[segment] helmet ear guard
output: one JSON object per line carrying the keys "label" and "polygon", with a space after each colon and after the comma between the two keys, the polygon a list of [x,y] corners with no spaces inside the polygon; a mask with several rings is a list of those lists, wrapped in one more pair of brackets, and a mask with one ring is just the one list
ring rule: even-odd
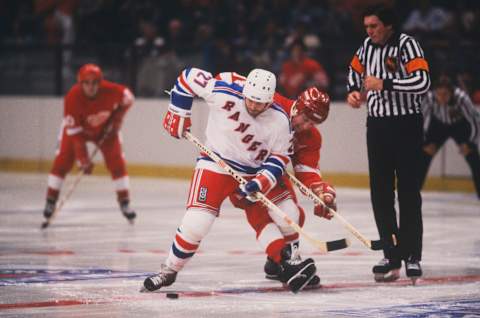
{"label": "helmet ear guard", "polygon": [[246,79],[245,85],[243,89],[243,95],[247,98],[253,101],[263,103],[269,103],[273,102],[273,97],[275,92],[276,86],[276,78],[274,74],[266,70],[260,69],[253,69],[248,75]]}
{"label": "helmet ear guard", "polygon": [[329,95],[313,86],[307,89],[300,94],[295,104],[296,109],[298,114],[303,113],[311,120],[317,124],[321,123],[327,119],[329,113],[330,99]]}
{"label": "helmet ear guard", "polygon": [[103,80],[103,73],[101,69],[98,65],[89,63],[82,66],[79,70],[77,74],[77,81],[80,82],[84,81],[88,79],[98,80],[99,81]]}

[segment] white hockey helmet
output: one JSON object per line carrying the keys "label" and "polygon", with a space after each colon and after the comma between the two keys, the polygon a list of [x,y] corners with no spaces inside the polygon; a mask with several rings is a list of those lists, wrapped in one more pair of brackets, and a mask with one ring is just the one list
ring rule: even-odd
{"label": "white hockey helmet", "polygon": [[271,72],[266,70],[260,69],[254,69],[248,74],[243,91],[243,95],[247,98],[253,101],[257,102],[266,103],[272,103],[276,87],[276,79],[275,75]]}

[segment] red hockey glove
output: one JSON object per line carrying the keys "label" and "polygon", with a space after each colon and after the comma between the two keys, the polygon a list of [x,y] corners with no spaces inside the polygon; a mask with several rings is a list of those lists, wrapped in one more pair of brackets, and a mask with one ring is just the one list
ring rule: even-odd
{"label": "red hockey glove", "polygon": [[[310,188],[316,195],[320,197],[327,207],[335,211],[337,210],[336,201],[336,192],[334,188],[328,182],[322,181],[311,184]],[[320,217],[323,217],[329,220],[333,217],[333,214],[328,211],[323,205],[316,205],[314,209],[314,214]]]}
{"label": "red hockey glove", "polygon": [[174,110],[174,109],[170,107],[167,113],[164,118],[163,125],[170,135],[174,137],[179,139],[183,137],[183,133],[190,130],[191,124],[191,120],[189,112],[178,112]]}
{"label": "red hockey glove", "polygon": [[93,162],[86,158],[84,159],[80,159],[79,162],[80,170],[82,170],[84,174],[89,175],[93,172],[94,165]]}
{"label": "red hockey glove", "polygon": [[118,106],[119,108],[113,110],[111,117],[104,127],[104,130],[102,135],[100,138],[109,139],[113,138],[117,135],[121,128],[123,121],[123,119],[130,106]]}

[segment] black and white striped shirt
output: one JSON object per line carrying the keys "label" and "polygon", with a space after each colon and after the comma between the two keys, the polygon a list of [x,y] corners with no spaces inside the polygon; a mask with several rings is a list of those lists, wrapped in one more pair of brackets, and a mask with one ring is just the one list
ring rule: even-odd
{"label": "black and white striped shirt", "polygon": [[460,121],[465,120],[470,127],[471,134],[470,137],[470,141],[477,143],[480,132],[480,112],[472,102],[467,93],[459,88],[455,88],[452,97],[447,105],[442,105],[438,104],[432,91],[428,92],[422,104],[422,110],[425,120],[425,130],[427,130],[431,120],[434,118],[444,124],[450,126],[460,122]]}
{"label": "black and white striped shirt", "polygon": [[354,56],[349,67],[348,82],[347,86],[348,92],[361,91],[364,76],[374,76],[383,80],[383,91],[368,91],[367,96],[368,117],[385,117],[409,115],[421,113],[421,105],[422,99],[430,86],[430,80],[428,64],[424,57],[424,53],[419,44],[414,38],[405,34],[394,33],[384,46],[374,44],[368,36]]}

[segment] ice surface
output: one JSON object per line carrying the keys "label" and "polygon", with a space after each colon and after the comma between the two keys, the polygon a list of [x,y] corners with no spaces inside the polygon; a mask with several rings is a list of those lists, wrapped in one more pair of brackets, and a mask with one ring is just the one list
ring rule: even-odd
{"label": "ice surface", "polygon": [[[423,260],[424,278],[414,287],[405,277],[403,269],[401,281],[391,284],[374,283],[370,268],[381,258],[381,253],[368,250],[335,220],[327,221],[313,216],[311,203],[302,198],[301,203],[307,210],[306,231],[323,240],[332,240],[347,237],[353,242],[350,248],[326,254],[319,253],[306,242],[302,242],[302,255],[315,258],[323,286],[319,289],[304,291],[295,295],[283,289],[279,283],[264,279],[263,268],[265,257],[255,241],[254,231],[250,229],[242,212],[226,202],[211,232],[204,240],[198,253],[179,275],[174,285],[154,293],[139,293],[144,277],[158,270],[166,256],[176,229],[184,213],[188,182],[163,179],[132,178],[132,205],[139,215],[134,226],[129,225],[117,207],[112,182],[106,177],[85,177],[63,209],[47,230],[40,230],[46,185],[46,175],[0,173],[0,316],[5,317],[304,317],[480,317],[480,203],[472,194],[454,193],[424,193],[424,249]],[[338,188],[339,212],[368,238],[378,239],[367,190]],[[166,292],[179,292],[179,299],[166,299]]]}

